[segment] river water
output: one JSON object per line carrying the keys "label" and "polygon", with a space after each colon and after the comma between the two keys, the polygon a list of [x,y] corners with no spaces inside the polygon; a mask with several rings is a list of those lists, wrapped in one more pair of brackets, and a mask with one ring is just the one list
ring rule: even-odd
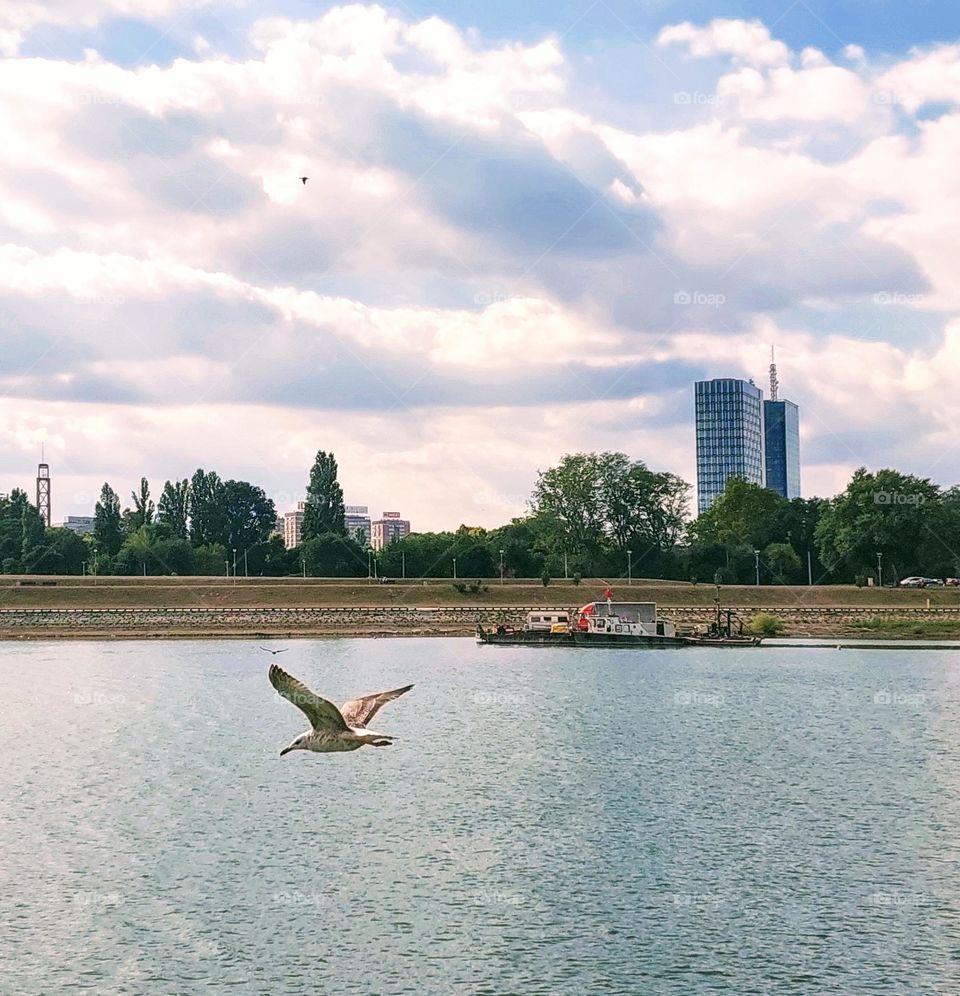
{"label": "river water", "polygon": [[249,642],[43,642],[2,645],[0,724],[0,928],[6,936],[0,993],[432,993],[954,993],[960,991],[960,653],[794,649],[613,651],[479,647],[467,639],[288,641],[277,663],[336,701],[413,681],[415,690],[383,709],[374,726],[399,738],[394,747],[328,755],[278,752],[306,725],[300,712],[276,695],[265,677],[272,658]]}

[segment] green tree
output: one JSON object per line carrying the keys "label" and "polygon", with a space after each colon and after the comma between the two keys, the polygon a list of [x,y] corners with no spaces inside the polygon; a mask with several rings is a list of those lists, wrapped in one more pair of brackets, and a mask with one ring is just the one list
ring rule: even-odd
{"label": "green tree", "polygon": [[173,481],[166,481],[160,498],[157,505],[157,520],[167,526],[174,537],[184,539],[189,537],[188,526],[190,511],[190,483],[188,479]]}
{"label": "green tree", "polygon": [[225,576],[228,558],[227,549],[221,544],[209,544],[194,548],[194,569],[196,574],[200,576]]}
{"label": "green tree", "polygon": [[227,528],[225,512],[224,485],[217,473],[198,469],[191,479],[189,490],[190,540],[194,546],[215,545],[227,545]]}
{"label": "green tree", "polygon": [[244,551],[249,551],[265,542],[276,526],[277,517],[274,502],[268,498],[262,489],[247,482],[228,480],[223,487],[223,511],[226,529],[226,545],[240,554]]}
{"label": "green tree", "polygon": [[[536,578],[543,573],[545,556],[549,553],[549,529],[539,517],[515,518],[508,524],[488,533],[487,543],[499,575],[500,550],[503,550],[505,576],[524,578]],[[555,574],[563,575],[563,554],[561,550],[559,557],[559,569],[552,567]]]}
{"label": "green tree", "polygon": [[124,537],[119,497],[107,482],[103,484],[99,501],[95,505],[93,534],[97,549],[112,557],[116,555],[122,545]]}
{"label": "green tree", "polygon": [[581,453],[563,456],[558,466],[539,473],[531,501],[532,513],[543,521],[550,536],[552,546],[591,557],[600,550],[603,533],[602,494],[603,486],[601,467],[604,455]]}
{"label": "green tree", "polygon": [[65,575],[82,575],[85,562],[91,560],[91,550],[87,543],[72,530],[59,527],[52,527],[45,530],[42,546],[35,548],[28,567],[30,573]]}
{"label": "green tree", "polygon": [[847,581],[859,574],[875,575],[878,553],[882,554],[884,578],[895,581],[905,576],[930,571],[927,560],[939,557],[943,546],[952,547],[953,541],[945,531],[944,521],[951,511],[939,487],[928,480],[889,469],[883,469],[874,474],[860,467],[845,490],[826,505],[816,529],[816,538],[821,562]]}
{"label": "green tree", "polygon": [[186,539],[171,537],[166,531],[155,526],[144,526],[129,534],[115,559],[115,569],[118,574],[159,576],[168,575],[189,575],[194,573],[195,567],[194,550]]}
{"label": "green tree", "polygon": [[762,565],[769,573],[771,580],[776,584],[794,584],[800,580],[802,566],[800,557],[789,543],[771,543],[764,549],[762,557]]}
{"label": "green tree", "polygon": [[367,554],[354,540],[338,533],[325,533],[306,539],[298,549],[308,575],[316,577],[361,577],[367,574]]}
{"label": "green tree", "polygon": [[689,533],[695,541],[704,544],[718,543],[733,547],[738,546],[761,549],[773,540],[776,520],[788,505],[787,500],[769,489],[737,477],[731,477],[727,481],[724,492],[716,498],[710,508],[699,516],[689,527]]}
{"label": "green tree", "polygon": [[321,450],[317,453],[315,461],[310,473],[302,530],[302,540],[306,540],[328,534],[346,537],[345,510],[342,489],[338,481],[338,466],[334,455]]}
{"label": "green tree", "polygon": [[137,529],[149,525],[154,521],[155,507],[150,495],[150,487],[147,479],[142,476],[138,491],[131,492],[134,508],[131,520],[131,529]]}
{"label": "green tree", "polygon": [[44,524],[37,510],[30,502],[25,492],[18,488],[13,490],[8,498],[0,498],[0,569],[4,573],[39,573],[33,566],[43,554],[44,542]]}
{"label": "green tree", "polygon": [[619,571],[625,564],[627,550],[635,555],[634,563],[653,573],[658,572],[675,547],[683,530],[684,516],[690,489],[688,484],[672,474],[652,471],[642,461],[632,461],[621,452],[567,454],[559,465],[539,474],[531,502],[532,515],[543,531],[542,545],[549,567],[562,570],[562,556],[566,553],[568,570],[572,562],[578,571],[596,573],[598,567]]}

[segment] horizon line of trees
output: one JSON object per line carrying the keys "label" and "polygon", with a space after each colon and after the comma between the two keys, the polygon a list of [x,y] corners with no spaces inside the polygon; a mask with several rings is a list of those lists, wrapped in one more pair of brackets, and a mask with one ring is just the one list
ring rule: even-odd
{"label": "horizon line of trees", "polygon": [[105,482],[95,508],[93,532],[85,537],[61,527],[47,527],[21,488],[0,501],[0,573],[13,574],[217,575],[286,576],[448,578],[544,577],[644,577],[723,583],[769,584],[866,582],[871,576],[895,583],[907,575],[960,576],[960,487],[942,488],[928,480],[886,468],[875,473],[859,468],[844,491],[832,499],[788,499],[735,476],[708,510],[693,520],[686,516],[691,486],[676,475],[656,471],[617,452],[567,454],[557,465],[539,473],[526,514],[494,529],[463,525],[456,531],[414,533],[375,552],[358,535],[347,535],[343,495],[334,454],[320,450],[310,471],[300,546],[287,551],[277,529],[277,509],[262,488],[246,481],[222,480],[216,472],[198,469],[191,477],[166,481],[155,503],[145,477],[124,509],[117,493]]}

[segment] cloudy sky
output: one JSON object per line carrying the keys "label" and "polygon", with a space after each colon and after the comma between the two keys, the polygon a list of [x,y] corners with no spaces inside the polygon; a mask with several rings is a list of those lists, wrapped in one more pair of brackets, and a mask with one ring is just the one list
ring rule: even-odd
{"label": "cloudy sky", "polygon": [[804,495],[835,493],[857,465],[900,467],[950,484],[960,480],[960,266],[960,7],[951,0],[508,0],[363,6],[287,0],[2,0],[0,37],[0,491],[31,485],[42,442],[54,477],[53,518],[88,513],[104,479],[126,496],[143,473],[155,486],[200,466],[261,484],[285,511],[300,497],[316,449],[336,452],[347,501],[406,513],[420,529],[496,524],[522,512],[537,470],[576,449],[617,449],[693,480],[692,381],[713,376],[749,376],[765,387],[770,344],[776,345],[783,394],[801,405]]}

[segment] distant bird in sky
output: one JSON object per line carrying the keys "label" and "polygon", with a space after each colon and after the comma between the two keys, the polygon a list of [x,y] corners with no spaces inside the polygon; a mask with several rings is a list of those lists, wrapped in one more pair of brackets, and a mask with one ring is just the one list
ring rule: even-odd
{"label": "distant bird in sky", "polygon": [[299,178],[304,186],[308,182],[306,181],[310,178],[306,176],[303,176]]}
{"label": "distant bird in sky", "polygon": [[383,706],[413,688],[412,684],[389,691],[371,694],[346,702],[340,708],[309,690],[304,684],[274,664],[269,668],[269,680],[278,693],[300,709],[311,723],[311,729],[301,734],[280,752],[282,756],[294,750],[307,750],[315,752],[334,752],[353,751],[364,745],[380,747],[391,745],[395,737],[369,730],[365,726]]}
{"label": "distant bird in sky", "polygon": [[273,655],[276,655],[287,651],[290,648],[285,648],[274,650],[269,648],[265,648],[261,646],[258,648]]}

